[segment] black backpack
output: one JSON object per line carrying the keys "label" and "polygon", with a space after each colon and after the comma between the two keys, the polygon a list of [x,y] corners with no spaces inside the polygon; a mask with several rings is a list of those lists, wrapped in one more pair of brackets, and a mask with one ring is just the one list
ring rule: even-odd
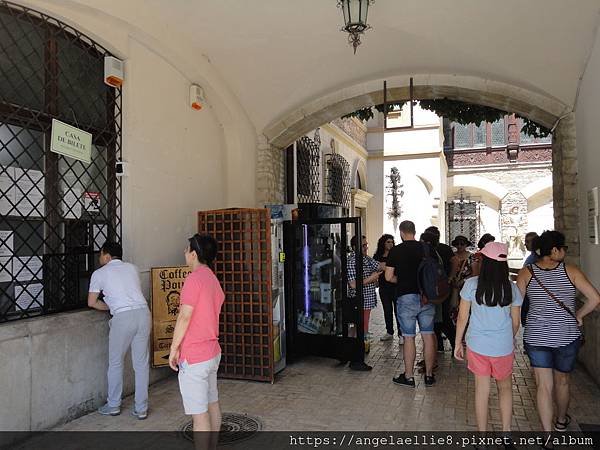
{"label": "black backpack", "polygon": [[431,248],[429,244],[423,242],[423,256],[418,268],[417,275],[418,286],[421,297],[422,304],[432,303],[437,304],[441,303],[449,297],[451,289],[442,259],[435,249]]}

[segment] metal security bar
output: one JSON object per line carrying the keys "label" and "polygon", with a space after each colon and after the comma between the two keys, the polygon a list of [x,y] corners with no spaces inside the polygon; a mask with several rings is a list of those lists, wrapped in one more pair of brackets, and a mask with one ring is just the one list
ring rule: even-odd
{"label": "metal security bar", "polygon": [[[0,322],[85,307],[90,274],[97,265],[96,258],[99,248],[106,239],[119,240],[121,236],[121,183],[116,174],[116,164],[121,155],[121,91],[104,85],[104,58],[109,52],[86,36],[64,23],[37,11],[9,2],[0,0]],[[92,151],[90,164],[51,152],[50,145],[52,119],[60,120],[92,134]]]}
{"label": "metal security bar", "polygon": [[479,225],[480,221],[479,212],[479,203],[465,197],[464,191],[461,189],[458,198],[447,203],[447,222],[448,242],[451,242],[456,236],[461,235],[466,237],[474,244],[479,240]]}
{"label": "metal security bar", "polygon": [[338,205],[346,209],[350,209],[350,166],[347,160],[342,155],[335,153],[325,155],[326,175],[326,182],[327,202]]}
{"label": "metal security bar", "polygon": [[320,179],[321,175],[320,168],[320,148],[319,144],[304,135],[303,137],[296,141],[297,177],[297,195],[299,203],[317,203],[321,201],[320,196]]}

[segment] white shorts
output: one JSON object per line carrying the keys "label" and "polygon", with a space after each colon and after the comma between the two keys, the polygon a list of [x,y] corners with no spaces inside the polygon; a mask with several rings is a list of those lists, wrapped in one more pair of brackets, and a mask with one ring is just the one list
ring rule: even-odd
{"label": "white shorts", "polygon": [[202,414],[207,412],[209,403],[213,403],[218,401],[217,379],[217,373],[221,357],[221,353],[210,360],[194,364],[188,364],[186,360],[180,364],[178,377],[180,390],[183,402],[185,414],[190,415]]}

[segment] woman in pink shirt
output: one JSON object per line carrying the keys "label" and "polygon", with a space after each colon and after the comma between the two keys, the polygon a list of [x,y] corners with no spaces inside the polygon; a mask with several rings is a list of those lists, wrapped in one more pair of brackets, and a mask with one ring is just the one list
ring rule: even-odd
{"label": "woman in pink shirt", "polygon": [[[180,296],[180,307],[169,355],[169,364],[172,369],[179,372],[179,382],[185,413],[193,416],[193,431],[206,431],[219,432],[221,424],[221,414],[218,401],[217,380],[217,373],[221,356],[221,349],[218,342],[219,326],[219,316],[224,299],[224,294],[219,282],[210,267],[217,254],[217,242],[213,237],[194,234],[184,252],[186,261],[192,270],[185,280]],[[215,446],[217,433],[211,434],[210,438]]]}

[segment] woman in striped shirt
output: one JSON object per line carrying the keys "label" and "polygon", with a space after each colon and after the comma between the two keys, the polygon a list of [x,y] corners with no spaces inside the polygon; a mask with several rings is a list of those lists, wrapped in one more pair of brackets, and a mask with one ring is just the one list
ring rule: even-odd
{"label": "woman in striped shirt", "polygon": [[[553,396],[556,401],[557,407],[554,429],[558,431],[565,431],[571,419],[567,412],[569,404],[569,374],[574,369],[577,353],[581,342],[583,318],[600,304],[600,295],[578,267],[564,263],[567,248],[564,235],[557,231],[546,231],[534,241],[534,248],[539,258],[537,262],[521,269],[518,276],[517,284],[522,294],[527,294],[530,304],[524,334],[525,348],[535,373],[537,388],[537,407],[544,431],[552,431],[554,413],[553,408]],[[576,291],[580,291],[587,300],[581,308],[576,311]]]}

